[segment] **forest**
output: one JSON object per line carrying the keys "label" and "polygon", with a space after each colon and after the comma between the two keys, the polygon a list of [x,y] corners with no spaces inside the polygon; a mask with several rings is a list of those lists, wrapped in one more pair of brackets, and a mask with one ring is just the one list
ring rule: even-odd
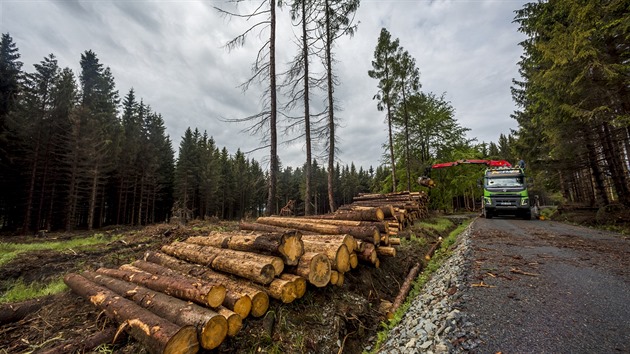
{"label": "forest", "polygon": [[[164,118],[132,89],[121,98],[111,71],[90,49],[80,55],[80,73],[61,67],[52,53],[34,66],[32,71],[24,71],[18,46],[8,32],[1,35],[0,54],[0,229],[25,234],[46,230],[92,229],[112,225],[144,225],[167,220],[174,215],[196,218],[240,219],[275,213],[290,200],[296,200],[296,214],[324,214],[363,192],[386,192],[422,189],[415,181],[432,163],[474,158],[517,160],[524,157],[534,191],[553,203],[578,203],[597,207],[617,202],[630,207],[630,19],[625,1],[589,2],[563,1],[529,3],[515,13],[515,21],[526,36],[519,68],[521,77],[513,80],[512,94],[518,108],[513,115],[519,129],[500,135],[497,142],[478,142],[455,120],[455,108],[441,95],[422,91],[420,72],[413,57],[385,28],[381,29],[368,75],[375,80],[375,95],[364,99],[381,112],[389,133],[383,144],[382,164],[375,167],[340,166],[335,157],[338,120],[332,88],[339,83],[333,69],[333,41],[359,29],[352,20],[359,1],[328,2],[308,8],[309,2],[295,1],[290,8],[292,17],[308,19],[300,22],[302,37],[292,68],[277,74],[273,52],[276,10],[273,0],[261,14],[268,17],[269,36],[253,66],[254,75],[246,84],[268,84],[261,113],[245,118],[270,152],[268,171],[240,150],[231,152],[216,145],[211,133],[191,126],[183,133],[177,156],[164,124]],[[480,167],[468,166],[438,172],[438,187],[431,191],[431,207],[447,211],[459,208],[474,210],[481,193],[475,184],[481,175]],[[277,92],[288,96],[282,117],[298,116],[292,124],[306,143],[304,166],[283,166],[277,149]],[[324,112],[312,113],[309,107],[309,94],[312,90],[328,95],[328,106]],[[311,138],[322,145],[328,159],[312,159]],[[311,77],[310,58],[317,58],[325,74]],[[234,49],[243,41],[247,32],[227,44]],[[312,28],[326,28],[315,37]],[[219,8],[227,17],[239,15]]]}

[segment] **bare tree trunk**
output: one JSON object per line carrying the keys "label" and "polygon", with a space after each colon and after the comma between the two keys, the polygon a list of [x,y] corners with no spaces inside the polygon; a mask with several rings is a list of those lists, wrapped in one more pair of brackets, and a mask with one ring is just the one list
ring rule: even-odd
{"label": "bare tree trunk", "polygon": [[276,5],[275,0],[269,0],[270,8],[270,81],[270,154],[269,193],[267,201],[266,215],[270,215],[275,214],[276,210],[275,204],[278,163],[277,148],[277,133],[276,129],[277,109],[276,84],[275,50],[276,22]]}
{"label": "bare tree trunk", "polygon": [[87,224],[88,230],[92,230],[93,228],[94,216],[97,196],[98,194],[98,188],[99,166],[98,162],[94,167],[93,174],[91,190],[88,214]]}
{"label": "bare tree trunk", "polygon": [[306,1],[302,1],[302,39],[304,70],[304,102],[306,151],[306,161],[305,172],[306,176],[305,197],[305,215],[309,215],[313,214],[313,207],[311,203],[312,195],[311,187],[312,179],[311,133],[310,120],[309,71],[308,48],[307,23],[306,19],[307,15],[306,10]]}
{"label": "bare tree trunk", "polygon": [[328,131],[329,135],[328,158],[328,177],[327,181],[328,187],[329,212],[334,212],[336,209],[334,198],[334,179],[335,135],[334,108],[334,87],[332,69],[332,50],[333,32],[331,21],[331,7],[330,0],[326,0],[325,3],[326,29],[325,57],[327,74],[328,102]]}

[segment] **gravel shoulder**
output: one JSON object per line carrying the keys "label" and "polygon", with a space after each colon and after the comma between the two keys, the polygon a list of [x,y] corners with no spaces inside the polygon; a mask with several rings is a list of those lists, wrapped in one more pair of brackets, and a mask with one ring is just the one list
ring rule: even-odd
{"label": "gravel shoulder", "polygon": [[425,292],[414,300],[410,309],[399,325],[390,332],[389,338],[381,348],[380,353],[459,353],[463,352],[488,353],[630,353],[630,241],[615,234],[548,221],[529,221],[497,218],[489,220],[478,218],[460,236],[451,256],[426,285]]}

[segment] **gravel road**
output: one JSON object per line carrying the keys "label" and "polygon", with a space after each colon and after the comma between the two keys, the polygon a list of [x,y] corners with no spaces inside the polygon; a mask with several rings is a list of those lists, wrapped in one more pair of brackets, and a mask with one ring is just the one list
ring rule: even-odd
{"label": "gravel road", "polygon": [[630,241],[620,235],[548,221],[529,221],[504,218],[487,219],[479,218],[460,237],[453,255],[426,286],[423,294],[417,297],[399,325],[391,331],[389,338],[382,347],[380,353],[444,353],[448,352],[505,353],[630,353]]}

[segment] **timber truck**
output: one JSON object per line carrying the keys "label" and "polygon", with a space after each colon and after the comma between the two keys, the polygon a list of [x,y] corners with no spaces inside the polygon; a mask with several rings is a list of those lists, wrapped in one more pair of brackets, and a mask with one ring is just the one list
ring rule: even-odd
{"label": "timber truck", "polygon": [[[440,163],[432,165],[428,170],[452,167],[464,164],[481,164],[487,166],[483,179],[479,181],[479,186],[483,187],[482,210],[484,217],[488,219],[498,215],[513,215],[527,220],[531,219],[532,214],[531,205],[526,182],[525,173],[523,169],[519,167],[513,167],[508,161],[502,160],[467,160],[465,159],[452,162]],[[430,177],[425,176],[417,178],[419,184],[430,188],[435,187],[435,183]]]}

